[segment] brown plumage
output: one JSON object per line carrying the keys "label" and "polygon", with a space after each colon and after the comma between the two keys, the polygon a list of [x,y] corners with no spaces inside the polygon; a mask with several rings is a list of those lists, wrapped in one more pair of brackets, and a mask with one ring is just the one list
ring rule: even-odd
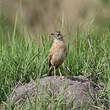
{"label": "brown plumage", "polygon": [[[63,63],[66,56],[67,52],[66,46],[64,41],[63,36],[61,33],[61,31],[60,33],[59,31],[51,34],[54,38],[54,41],[51,48],[48,56],[49,70],[49,75],[53,75],[51,74],[54,69],[54,76],[56,79],[56,68],[57,68]],[[61,77],[61,72],[60,75]]]}

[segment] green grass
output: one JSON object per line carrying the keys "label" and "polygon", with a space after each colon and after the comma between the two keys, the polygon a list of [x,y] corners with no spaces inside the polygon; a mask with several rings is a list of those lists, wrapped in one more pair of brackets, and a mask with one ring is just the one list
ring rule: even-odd
{"label": "green grass", "polygon": [[[13,30],[10,34],[7,27],[4,33],[4,28],[0,23],[0,39],[1,37],[0,44],[0,102],[5,101],[7,97],[12,91],[15,86],[19,81],[23,83],[25,83],[29,82],[31,78],[34,79],[38,78],[39,76],[42,77],[47,76],[49,68],[48,67],[48,60],[47,62],[48,53],[52,43],[52,40],[48,38],[48,33],[41,33],[40,40],[39,42],[35,41],[33,41],[30,34],[28,35],[30,36],[25,36],[24,32],[23,32],[19,35],[17,31],[17,23],[15,20],[15,25]],[[103,32],[103,34],[98,34],[90,29],[89,28],[87,33],[81,32],[79,27],[73,36],[69,36],[72,34],[72,30],[68,33],[67,37],[68,37],[67,45],[68,53],[67,57],[65,61],[65,65],[69,67],[71,71],[72,72],[65,71],[62,67],[61,69],[62,73],[66,76],[82,75],[89,78],[95,82],[96,84],[99,80],[100,81],[104,84],[104,91],[102,95],[103,96],[110,95],[110,77],[109,79],[110,73],[110,32],[108,31]],[[53,110],[66,110],[66,108],[61,108],[66,106],[65,104],[62,100],[62,96],[57,102],[51,97],[50,99],[51,105],[53,108]],[[45,97],[44,100],[40,103],[42,110],[46,110],[46,108]],[[27,109],[31,109],[31,105],[25,105],[21,110]],[[34,109],[38,109],[36,104],[33,108]],[[40,46],[39,44],[40,41]]]}

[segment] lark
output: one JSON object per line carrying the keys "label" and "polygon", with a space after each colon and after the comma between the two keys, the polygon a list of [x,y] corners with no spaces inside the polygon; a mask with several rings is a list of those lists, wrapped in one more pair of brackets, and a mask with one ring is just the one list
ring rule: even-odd
{"label": "lark", "polygon": [[[54,40],[51,48],[48,56],[49,70],[49,75],[52,75],[52,71],[54,71],[54,79],[56,79],[56,70],[61,64],[62,66],[62,64],[64,61],[67,55],[67,50],[66,45],[64,41],[63,36],[60,31],[56,31],[55,33],[51,33],[52,37],[53,35]],[[63,77],[60,71],[59,70],[60,74],[60,78],[63,79]]]}

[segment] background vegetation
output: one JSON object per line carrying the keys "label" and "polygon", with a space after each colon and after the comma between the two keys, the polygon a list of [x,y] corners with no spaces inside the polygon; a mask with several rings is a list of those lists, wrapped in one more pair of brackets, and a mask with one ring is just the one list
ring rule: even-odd
{"label": "background vegetation", "polygon": [[103,28],[110,28],[109,26],[110,22],[109,23],[110,15],[110,4],[109,0],[82,0],[68,0],[46,0],[45,2],[42,0],[18,0],[9,0],[11,1],[5,0],[0,0],[0,16],[1,14],[8,18],[7,19],[11,22],[10,23],[14,24],[16,13],[17,11],[18,13],[18,23],[17,28],[18,26],[19,31],[23,31],[21,30],[22,22],[22,17],[24,20],[25,31],[31,32],[35,38],[38,38],[38,33],[42,32],[43,28],[44,29],[50,32],[52,31],[54,26],[56,26],[58,30],[59,29],[61,28],[61,20],[63,15],[65,21],[64,25],[64,29],[67,30],[67,28],[66,27],[71,24],[74,32],[75,30],[79,24],[83,26],[80,28],[86,30],[86,29],[88,25],[91,21],[92,20],[94,25],[96,29],[98,28],[99,30]]}

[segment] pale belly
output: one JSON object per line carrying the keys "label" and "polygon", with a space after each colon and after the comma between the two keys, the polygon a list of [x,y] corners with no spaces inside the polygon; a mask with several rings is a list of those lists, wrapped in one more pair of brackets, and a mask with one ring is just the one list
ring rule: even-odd
{"label": "pale belly", "polygon": [[62,64],[63,63],[66,56],[66,53],[63,48],[63,50],[58,49],[58,51],[56,51],[52,57],[51,63],[52,65],[57,67],[58,66]]}

